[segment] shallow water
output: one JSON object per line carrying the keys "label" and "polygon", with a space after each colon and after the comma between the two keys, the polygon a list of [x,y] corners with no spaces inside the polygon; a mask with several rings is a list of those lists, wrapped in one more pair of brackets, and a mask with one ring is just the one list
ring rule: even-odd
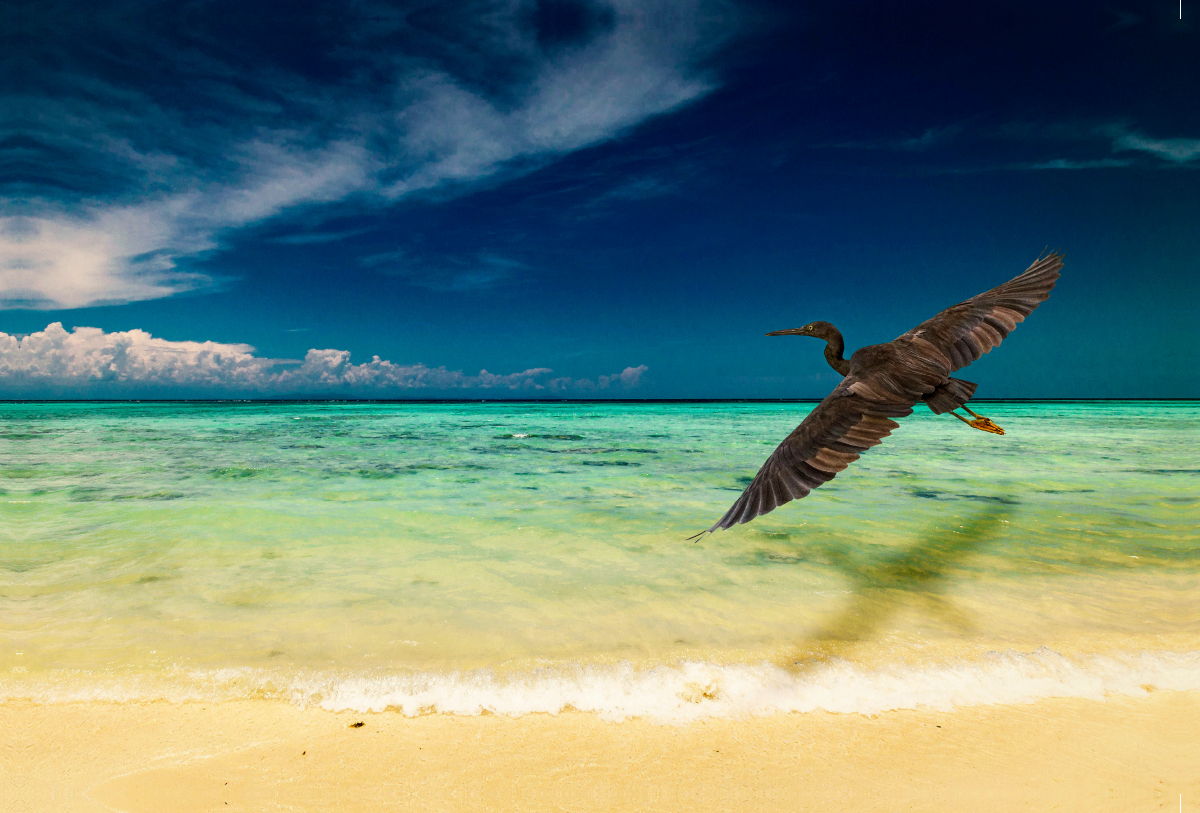
{"label": "shallow water", "polygon": [[683,541],[722,515],[777,443],[814,405],[805,403],[557,404],[0,404],[0,696],[35,698],[203,698],[280,695],[333,707],[468,712],[590,708],[612,717],[639,714],[675,718],[784,709],[853,711],[1199,687],[1200,402],[996,402],[979,408],[1009,432],[997,438],[921,409],[832,483],[749,524],[693,543]]}

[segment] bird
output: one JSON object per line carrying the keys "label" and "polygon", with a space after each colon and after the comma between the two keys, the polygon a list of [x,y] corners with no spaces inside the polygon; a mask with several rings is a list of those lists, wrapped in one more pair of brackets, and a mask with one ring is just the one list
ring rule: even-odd
{"label": "bird", "polygon": [[[692,540],[753,520],[792,500],[801,498],[830,480],[900,426],[894,419],[910,415],[920,401],[936,414],[950,414],[973,428],[997,435],[1005,434],[1003,429],[966,406],[978,385],[949,375],[970,364],[1000,344],[1014,328],[1047,299],[1061,273],[1062,255],[1056,251],[1040,255],[1024,272],[1009,281],[944,310],[888,343],[860,347],[849,359],[843,358],[845,343],[841,332],[828,321],[815,321],[798,328],[769,332],[767,336],[807,336],[825,340],[824,359],[844,378],[776,448],[732,507],[711,527],[688,539]],[[974,417],[970,419],[956,413],[960,407]]]}

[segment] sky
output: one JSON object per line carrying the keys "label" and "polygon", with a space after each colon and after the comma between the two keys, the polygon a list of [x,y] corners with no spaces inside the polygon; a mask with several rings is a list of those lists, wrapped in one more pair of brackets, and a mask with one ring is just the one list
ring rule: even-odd
{"label": "sky", "polygon": [[734,0],[528,0],[480,2],[118,0],[104,4],[45,1],[12,6],[0,42],[0,398],[821,398],[838,382],[816,339],[762,335],[822,318],[841,328],[849,349],[890,340],[944,308],[1012,278],[1048,247],[1065,253],[1064,273],[1051,297],[997,349],[957,375],[978,383],[977,398],[1200,397],[1200,4],[1169,2],[738,2]]}

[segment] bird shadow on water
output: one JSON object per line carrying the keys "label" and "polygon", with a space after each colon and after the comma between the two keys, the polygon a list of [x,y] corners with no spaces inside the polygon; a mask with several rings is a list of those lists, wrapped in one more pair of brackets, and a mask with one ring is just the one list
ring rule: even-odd
{"label": "bird shadow on water", "polygon": [[900,551],[868,561],[852,555],[842,548],[826,544],[820,552],[826,560],[850,579],[848,603],[803,641],[797,644],[785,663],[790,669],[802,671],[815,667],[831,659],[851,657],[855,648],[885,632],[890,621],[902,613],[913,610],[936,622],[964,633],[973,627],[971,617],[944,595],[958,569],[996,537],[1015,506],[1015,501],[1002,499],[949,527],[928,528],[916,543]]}

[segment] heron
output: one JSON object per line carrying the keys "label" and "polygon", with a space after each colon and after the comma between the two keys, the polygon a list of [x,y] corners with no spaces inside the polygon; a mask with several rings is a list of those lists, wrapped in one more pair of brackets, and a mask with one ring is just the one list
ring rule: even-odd
{"label": "heron", "polygon": [[[950,414],[974,429],[998,435],[1006,434],[1000,426],[966,406],[978,385],[949,376],[994,349],[1021,322],[1049,297],[1062,268],[1062,254],[1051,252],[1037,258],[1024,272],[1003,284],[946,309],[890,342],[862,347],[845,360],[845,342],[839,330],[829,322],[815,321],[798,328],[773,331],[766,336],[807,336],[825,340],[824,359],[844,378],[833,390],[774,451],[736,502],[713,526],[688,539],[695,540],[713,532],[750,521],[825,484],[900,426],[894,419],[910,415],[918,402],[924,402],[934,414]],[[955,411],[961,408],[973,417],[968,419]]]}

